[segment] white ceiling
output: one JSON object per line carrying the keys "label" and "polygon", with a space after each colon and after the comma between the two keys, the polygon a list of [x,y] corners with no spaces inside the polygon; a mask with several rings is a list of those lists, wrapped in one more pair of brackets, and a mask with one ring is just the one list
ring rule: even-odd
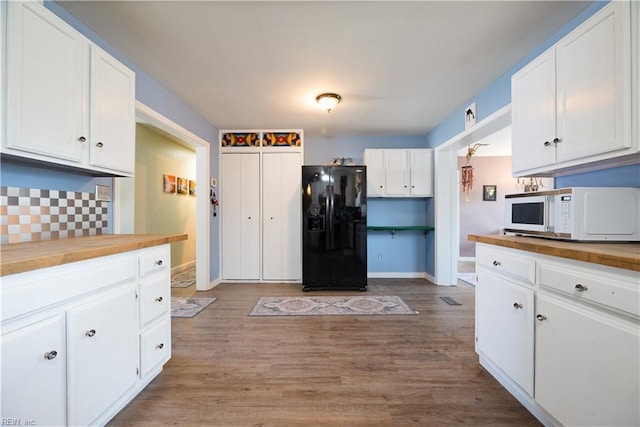
{"label": "white ceiling", "polygon": [[[288,1],[281,2],[260,1],[61,1],[59,3],[142,69],[150,74],[219,129],[276,128],[303,128],[306,136],[407,135],[424,135],[521,60],[587,6],[590,2],[564,1]],[[316,95],[327,91],[340,93],[344,100],[330,113],[321,110],[314,100]]]}

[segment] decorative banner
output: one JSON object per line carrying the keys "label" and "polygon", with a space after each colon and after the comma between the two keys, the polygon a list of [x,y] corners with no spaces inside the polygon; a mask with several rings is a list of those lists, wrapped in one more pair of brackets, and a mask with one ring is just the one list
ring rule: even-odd
{"label": "decorative banner", "polygon": [[289,133],[264,133],[262,145],[265,146],[293,146],[297,147],[301,146],[301,138],[299,133],[295,132]]}
{"label": "decorative banner", "polygon": [[247,133],[227,133],[223,134],[221,142],[221,146],[224,147],[236,146],[237,147],[252,147],[259,146],[260,142],[258,133],[251,132]]}
{"label": "decorative banner", "polygon": [[176,191],[176,176],[172,175],[164,174],[163,177],[163,192],[168,193],[175,193]]}

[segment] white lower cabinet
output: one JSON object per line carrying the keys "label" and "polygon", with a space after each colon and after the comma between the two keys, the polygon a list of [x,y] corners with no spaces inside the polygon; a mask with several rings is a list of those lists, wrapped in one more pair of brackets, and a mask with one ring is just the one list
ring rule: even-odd
{"label": "white lower cabinet", "polygon": [[476,348],[482,365],[545,425],[586,426],[640,426],[640,293],[638,272],[485,244],[477,243],[478,284],[476,290]]}
{"label": "white lower cabinet", "polygon": [[640,335],[637,325],[575,304],[550,294],[539,292],[537,296],[536,356],[535,383],[536,387],[535,400],[565,426],[632,426],[640,424]]}
{"label": "white lower cabinet", "polygon": [[113,403],[135,384],[138,373],[138,330],[131,325],[137,325],[137,315],[135,283],[132,282],[100,295],[91,301],[82,304],[67,311],[68,371],[69,425],[89,425]]}
{"label": "white lower cabinet", "polygon": [[168,244],[155,247],[2,277],[1,298],[1,399],[0,416],[2,420],[17,420],[34,425],[104,425],[144,388],[159,373],[171,354],[170,301],[170,249]]}
{"label": "white lower cabinet", "polygon": [[66,425],[66,355],[64,314],[59,314],[2,335],[1,341],[1,368],[2,388],[0,392],[2,420],[20,420],[24,423],[31,422],[35,425]]}
{"label": "white lower cabinet", "polygon": [[531,396],[533,396],[533,361],[534,327],[533,317],[534,311],[534,290],[518,284],[484,270],[478,270],[478,285],[476,293],[476,300],[478,311],[476,322],[477,351],[481,352],[491,360]]}

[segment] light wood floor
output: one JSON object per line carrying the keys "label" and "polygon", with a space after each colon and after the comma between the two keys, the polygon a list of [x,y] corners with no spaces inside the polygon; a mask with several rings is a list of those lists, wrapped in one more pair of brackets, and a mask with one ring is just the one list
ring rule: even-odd
{"label": "light wood floor", "polygon": [[[399,316],[247,317],[248,313],[260,296],[306,295],[333,295],[337,292],[302,293],[300,285],[278,284],[222,284],[210,291],[196,293],[196,297],[219,297],[218,301],[192,319],[172,319],[173,355],[162,373],[109,424],[114,425],[301,426],[441,426],[462,424],[476,426],[531,426],[540,424],[479,365],[474,349],[474,288],[461,282],[455,287],[436,287],[423,280],[370,279],[367,295],[397,295],[420,314]],[[449,307],[439,296],[451,296],[463,305]],[[191,288],[173,291],[184,296],[196,292]],[[338,292],[338,295],[365,295],[357,292]]]}

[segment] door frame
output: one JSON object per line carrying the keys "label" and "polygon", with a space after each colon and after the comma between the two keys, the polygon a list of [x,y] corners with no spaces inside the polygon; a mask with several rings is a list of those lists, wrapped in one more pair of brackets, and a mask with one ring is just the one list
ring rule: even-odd
{"label": "door frame", "polygon": [[[210,144],[206,141],[142,103],[136,100],[136,122],[154,127],[174,137],[194,149],[196,156],[196,182],[200,183],[200,189],[206,189],[210,180]],[[200,190],[196,192],[196,291],[204,291],[213,288],[217,282],[211,282],[210,273],[210,213],[208,192]],[[134,192],[127,189],[121,179],[114,179],[114,233],[133,233],[134,227]]]}
{"label": "door frame", "polygon": [[495,112],[472,127],[460,133],[434,149],[435,161],[434,160],[435,189],[435,284],[445,286],[457,286],[457,265],[459,257],[459,174],[457,164],[457,153],[460,149],[472,144],[510,125],[511,121],[511,103]]}

